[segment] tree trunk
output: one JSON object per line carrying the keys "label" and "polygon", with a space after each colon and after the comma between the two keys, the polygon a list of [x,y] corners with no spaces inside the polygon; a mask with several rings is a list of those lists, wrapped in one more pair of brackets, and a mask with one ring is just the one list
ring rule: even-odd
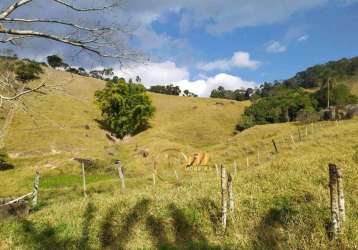
{"label": "tree trunk", "polygon": [[121,189],[124,190],[125,188],[125,178],[123,172],[123,170],[120,162],[119,164],[118,162],[117,167],[117,168],[119,176],[121,183]]}

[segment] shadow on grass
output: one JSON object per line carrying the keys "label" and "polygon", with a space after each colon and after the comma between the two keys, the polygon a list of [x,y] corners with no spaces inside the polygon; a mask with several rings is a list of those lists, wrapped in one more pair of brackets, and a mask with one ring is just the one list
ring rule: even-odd
{"label": "shadow on grass", "polygon": [[212,228],[214,232],[220,232],[221,230],[221,210],[214,201],[208,198],[204,198],[204,199],[199,200],[199,205],[200,203],[201,208],[208,216],[211,222]]}
{"label": "shadow on grass", "polygon": [[[112,128],[103,120],[98,119],[94,119],[94,121],[98,124],[99,128],[104,130],[108,132],[113,136],[117,137],[119,139],[123,139],[116,136]],[[148,129],[152,127],[151,126],[148,122],[147,124],[143,124],[139,126],[138,127],[138,128],[129,135],[134,136],[142,132],[143,132]],[[107,136],[108,139],[111,140],[112,140],[111,138]]]}
{"label": "shadow on grass", "polygon": [[289,224],[294,220],[297,213],[292,204],[288,201],[280,202],[279,206],[275,208],[271,208],[264,218],[262,220],[256,231],[257,231],[257,235],[256,240],[254,243],[254,249],[271,249],[273,250],[290,249],[288,241],[289,240],[288,235],[287,229]]}
{"label": "shadow on grass", "polygon": [[146,221],[146,226],[151,235],[152,240],[158,249],[225,249],[224,247],[216,246],[210,244],[205,236],[201,230],[194,223],[190,221],[182,210],[172,203],[168,207],[172,219],[171,224],[174,230],[174,242],[170,242],[166,233],[165,225],[164,221],[153,216],[149,216]]}
{"label": "shadow on grass", "polygon": [[96,210],[92,203],[88,203],[83,216],[82,229],[82,235],[80,239],[75,239],[70,237],[62,238],[58,235],[61,231],[61,227],[54,227],[49,224],[40,227],[36,227],[34,223],[30,221],[25,219],[20,221],[21,225],[20,232],[19,232],[23,239],[22,244],[27,247],[33,249],[49,250],[76,249],[82,249],[84,250],[91,249],[88,243],[89,240],[90,228],[91,223],[94,217],[94,213]]}
{"label": "shadow on grass", "polygon": [[92,222],[94,217],[94,213],[96,212],[96,208],[95,207],[92,203],[88,203],[88,204],[85,211],[83,216],[82,231],[82,235],[79,241],[79,249],[91,249],[90,245],[87,243],[89,243],[90,231],[90,226]]}
{"label": "shadow on grass", "polygon": [[134,227],[145,217],[148,211],[150,202],[148,199],[143,199],[136,203],[136,204],[126,216],[123,221],[123,225],[120,227],[114,224],[116,215],[115,208],[110,209],[106,215],[101,225],[99,238],[101,243],[102,248],[111,249],[124,249],[126,245],[130,239],[133,232]]}

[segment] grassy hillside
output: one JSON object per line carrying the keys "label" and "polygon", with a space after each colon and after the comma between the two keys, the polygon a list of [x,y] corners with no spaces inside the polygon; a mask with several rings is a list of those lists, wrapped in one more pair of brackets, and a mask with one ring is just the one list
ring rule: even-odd
{"label": "grassy hillside", "polygon": [[[344,168],[347,219],[340,249],[358,249],[358,161],[358,120],[345,121],[337,125],[330,122],[317,123],[312,127],[300,127],[302,141],[299,140],[297,124],[292,123],[257,126],[233,136],[233,129],[246,103],[209,99],[178,97],[150,94],[157,109],[151,128],[140,134],[117,143],[109,141],[94,119],[99,119],[99,114],[93,103],[93,92],[103,86],[103,82],[56,71],[47,70],[48,77],[64,84],[65,92],[54,91],[48,95],[36,94],[26,99],[27,106],[34,111],[34,121],[27,113],[17,110],[5,141],[16,169],[0,172],[0,197],[21,195],[31,190],[34,172],[37,167],[41,171],[40,204],[30,216],[20,219],[9,219],[0,223],[0,249],[335,249],[335,243],[328,241],[325,228],[329,220],[329,204],[327,163],[333,162]],[[234,174],[234,160],[238,166],[234,181],[236,209],[229,219],[228,232],[223,233],[220,226],[220,181],[213,167],[214,163],[222,163]],[[185,171],[178,161],[179,155],[174,151],[158,154],[167,148],[176,148],[186,153],[206,151],[211,155],[210,169],[206,171]],[[84,157],[97,159],[97,164],[87,170],[88,198],[83,198],[79,164],[73,161],[72,157]],[[116,171],[110,163],[114,159],[121,159],[125,168],[126,190],[121,190]],[[156,187],[152,183],[152,167],[154,158],[158,161],[158,177]],[[143,158],[134,149],[144,149],[149,151],[149,157]],[[277,155],[272,145],[272,138],[276,143],[279,151]],[[172,157],[170,167],[166,156]],[[174,169],[179,177],[176,181]]]}

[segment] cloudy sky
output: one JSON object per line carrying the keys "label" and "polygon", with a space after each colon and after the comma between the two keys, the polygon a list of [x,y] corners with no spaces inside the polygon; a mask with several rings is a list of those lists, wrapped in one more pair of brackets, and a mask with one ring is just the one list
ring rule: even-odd
{"label": "cloudy sky", "polygon": [[[147,55],[150,61],[137,65],[125,65],[120,70],[118,64],[112,63],[118,74],[127,78],[139,75],[146,85],[173,83],[202,96],[209,96],[211,90],[221,85],[229,89],[255,86],[265,81],[285,79],[306,68],[315,64],[358,55],[358,0],[194,0],[128,0],[123,2],[120,10],[112,18],[128,19],[135,28],[131,44]],[[45,49],[40,44],[36,54],[25,55],[39,58],[44,57],[46,53],[62,53],[61,45],[54,44]],[[95,62],[95,67],[101,66],[101,62]],[[80,59],[75,62],[81,64]]]}

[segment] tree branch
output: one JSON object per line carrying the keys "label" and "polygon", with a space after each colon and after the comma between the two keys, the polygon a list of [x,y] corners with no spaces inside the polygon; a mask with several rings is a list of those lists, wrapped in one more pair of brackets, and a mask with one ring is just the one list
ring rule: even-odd
{"label": "tree branch", "polygon": [[85,12],[92,11],[98,11],[105,10],[116,6],[119,4],[113,3],[112,5],[104,6],[96,8],[82,8],[76,7],[73,5],[66,2],[62,0],[52,0],[71,9],[77,11]]}
{"label": "tree branch", "polygon": [[[71,39],[58,36],[40,32],[38,32],[30,30],[26,30],[4,29],[0,29],[0,33],[18,36],[27,37],[36,37],[43,38],[59,42],[81,48],[88,51],[92,52],[102,57],[111,58],[119,58],[122,56],[116,55],[106,54],[98,50],[98,48],[94,48],[85,44],[84,42],[77,40],[73,40]],[[92,40],[89,42],[85,42],[88,43],[96,40]]]}
{"label": "tree branch", "polygon": [[0,95],[0,100],[11,101],[18,99],[22,96],[28,94],[32,92],[34,92],[46,86],[46,83],[44,82],[42,83],[38,86],[32,89],[29,89],[25,91],[23,91],[15,95],[16,96],[8,97]]}
{"label": "tree branch", "polygon": [[92,32],[101,31],[118,31],[119,29],[108,27],[94,28],[90,28],[82,26],[68,22],[59,20],[43,19],[31,19],[11,18],[4,18],[3,21],[10,22],[14,22],[33,23],[51,23],[64,25],[72,27],[78,29]]}
{"label": "tree branch", "polygon": [[13,4],[11,5],[6,9],[2,12],[0,14],[0,20],[5,18],[7,17],[14,11],[18,8],[31,2],[33,1],[31,0],[18,0]]}

